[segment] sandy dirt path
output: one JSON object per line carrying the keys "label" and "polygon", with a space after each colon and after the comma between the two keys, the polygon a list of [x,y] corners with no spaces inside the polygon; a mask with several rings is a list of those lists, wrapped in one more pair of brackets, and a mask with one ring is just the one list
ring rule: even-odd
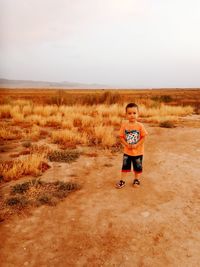
{"label": "sandy dirt path", "polygon": [[0,254],[2,267],[18,267],[27,266],[34,267],[43,266],[54,267],[77,266],[94,267],[99,266],[148,267],[161,266],[192,267],[200,266],[200,198],[199,159],[200,145],[198,140],[200,135],[200,129],[196,128],[179,127],[174,129],[148,128],[149,136],[145,144],[146,152],[144,162],[144,169],[142,185],[138,190],[131,187],[131,175],[127,176],[127,185],[120,190],[114,188],[115,182],[120,176],[122,153],[112,156],[100,154],[94,158],[82,156],[75,162],[71,164],[56,164],[44,174],[44,179],[73,179],[82,184],[82,189],[70,195],[55,207],[43,206],[34,210],[30,216],[21,218],[15,218],[0,224],[1,243]]}

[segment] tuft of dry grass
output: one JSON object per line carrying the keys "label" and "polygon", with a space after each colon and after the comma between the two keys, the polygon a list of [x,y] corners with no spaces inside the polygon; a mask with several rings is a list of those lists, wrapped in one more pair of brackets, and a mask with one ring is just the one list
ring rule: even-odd
{"label": "tuft of dry grass", "polygon": [[24,139],[29,140],[36,141],[40,139],[41,133],[40,127],[36,125],[34,125],[30,128],[25,130],[23,135]]}
{"label": "tuft of dry grass", "polygon": [[74,143],[75,144],[87,144],[87,138],[85,134],[83,133],[79,133],[76,131],[66,129],[66,130],[57,131],[53,131],[51,135],[51,138],[54,143],[63,144],[70,142]]}
{"label": "tuft of dry grass", "polygon": [[142,118],[143,123],[144,122],[155,123],[159,125],[161,123],[165,121],[171,121],[173,123],[177,123],[179,121],[179,117],[171,115],[169,116],[161,116],[157,115],[155,116],[144,118]]}
{"label": "tuft of dry grass", "polygon": [[73,128],[73,122],[70,120],[63,120],[61,126],[61,128],[65,129],[69,129],[69,130]]}
{"label": "tuft of dry grass", "polygon": [[33,104],[31,100],[21,99],[18,99],[10,101],[10,104],[14,106],[20,106],[18,107],[22,108],[26,106],[29,106],[33,105]]}
{"label": "tuft of dry grass", "polygon": [[58,107],[54,105],[35,105],[33,109],[33,114],[38,115],[43,117],[47,117],[55,115],[58,113]]}
{"label": "tuft of dry grass", "polygon": [[147,108],[146,106],[142,105],[139,108],[140,116],[143,117],[148,118],[146,117],[164,116],[176,116],[176,117],[180,116],[184,116],[192,114],[194,110],[193,111],[193,107],[189,106],[171,106],[162,104],[156,107]]}
{"label": "tuft of dry grass", "polygon": [[59,114],[55,115],[54,115],[47,117],[46,121],[45,126],[54,127],[61,126],[63,121],[63,119],[61,115]]}
{"label": "tuft of dry grass", "polygon": [[45,159],[44,155],[35,154],[31,154],[27,156],[21,156],[20,158],[13,161],[6,162],[0,163],[0,174],[3,178],[4,181],[16,180],[23,176],[28,175],[38,176],[39,175],[45,170],[50,167],[47,163],[46,159]]}
{"label": "tuft of dry grass", "polygon": [[11,112],[10,114],[11,108],[11,106],[7,104],[8,105],[0,105],[0,118],[3,119],[10,119],[11,117]]}
{"label": "tuft of dry grass", "polygon": [[96,144],[100,144],[104,147],[110,147],[116,144],[116,138],[113,133],[114,133],[114,129],[113,126],[106,126],[101,125],[94,127],[94,140]]}
{"label": "tuft of dry grass", "polygon": [[27,116],[25,119],[26,122],[37,125],[41,126],[45,126],[46,124],[46,118],[45,118],[40,115],[30,114],[32,115]]}
{"label": "tuft of dry grass", "polygon": [[21,131],[20,131],[16,129],[11,128],[13,127],[0,126],[0,141],[1,139],[4,140],[9,140],[20,139],[22,136]]}
{"label": "tuft of dry grass", "polygon": [[35,145],[31,145],[30,149],[29,149],[31,154],[37,154],[45,156],[48,156],[46,155],[52,151],[52,150],[49,146],[44,144],[44,145],[33,144]]}

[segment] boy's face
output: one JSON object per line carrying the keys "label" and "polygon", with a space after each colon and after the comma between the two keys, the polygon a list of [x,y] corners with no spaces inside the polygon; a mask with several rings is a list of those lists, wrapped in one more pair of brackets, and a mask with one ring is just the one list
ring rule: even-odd
{"label": "boy's face", "polygon": [[126,116],[129,121],[129,122],[133,122],[137,121],[138,116],[139,114],[138,115],[138,111],[137,107],[129,107],[128,109],[127,107]]}

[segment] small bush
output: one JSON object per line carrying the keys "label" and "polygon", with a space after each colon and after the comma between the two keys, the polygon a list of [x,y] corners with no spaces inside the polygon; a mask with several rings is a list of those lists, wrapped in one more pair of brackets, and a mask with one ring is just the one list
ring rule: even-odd
{"label": "small bush", "polygon": [[153,101],[163,102],[164,103],[168,103],[173,101],[173,98],[169,95],[163,95],[159,96],[155,96],[151,98]]}
{"label": "small bush", "polygon": [[16,185],[12,187],[12,192],[11,190],[12,194],[20,193],[18,194],[24,194],[28,189],[29,191],[30,183],[28,182],[27,182],[20,184],[16,184]]}
{"label": "small bush", "polygon": [[67,191],[59,190],[61,191],[57,191],[53,193],[53,196],[58,199],[63,199],[67,197],[68,193],[68,191]]}
{"label": "small bush", "polygon": [[76,160],[80,155],[80,153],[76,151],[72,151],[68,150],[64,151],[54,150],[56,151],[53,151],[48,154],[48,158],[50,161],[61,162],[68,162],[68,163]]}
{"label": "small bush", "polygon": [[82,96],[81,100],[78,102],[83,105],[91,105],[106,104],[110,105],[112,104],[119,103],[121,101],[121,97],[120,96],[117,92],[105,91],[105,92],[90,94]]}
{"label": "small bush", "polygon": [[51,196],[49,194],[45,194],[40,196],[37,198],[37,201],[42,205],[47,205],[45,204],[52,205],[53,204]]}
{"label": "small bush", "polygon": [[78,188],[77,184],[73,183],[69,183],[68,181],[68,183],[60,182],[58,184],[58,190],[65,191],[73,191],[78,189]]}
{"label": "small bush", "polygon": [[164,121],[160,123],[159,126],[165,128],[174,128],[175,126],[173,122],[171,121]]}
{"label": "small bush", "polygon": [[113,165],[109,163],[104,164],[105,167],[112,167]]}
{"label": "small bush", "polygon": [[196,114],[200,114],[200,103],[196,103],[194,107],[194,113]]}
{"label": "small bush", "polygon": [[17,206],[22,208],[26,206],[27,206],[28,202],[28,200],[24,197],[12,197],[8,199],[7,198],[6,205],[11,206]]}
{"label": "small bush", "polygon": [[30,141],[26,141],[22,143],[22,146],[26,148],[32,147],[31,146],[31,142]]}
{"label": "small bush", "polygon": [[80,186],[78,184],[71,182],[55,181],[57,182],[46,182],[39,179],[33,179],[23,183],[12,186],[10,191],[8,197],[6,197],[4,201],[3,197],[1,200],[0,211],[3,211],[5,215],[7,213],[9,216],[15,213],[14,212],[18,213],[24,209],[27,209],[31,207],[38,207],[44,205],[54,206],[60,201],[67,197],[69,193],[80,189]]}

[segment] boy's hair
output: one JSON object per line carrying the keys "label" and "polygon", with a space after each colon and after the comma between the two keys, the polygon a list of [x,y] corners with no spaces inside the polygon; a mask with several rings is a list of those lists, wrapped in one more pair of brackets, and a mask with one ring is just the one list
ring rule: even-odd
{"label": "boy's hair", "polygon": [[129,103],[128,105],[127,103],[126,109],[126,113],[128,108],[136,107],[137,109],[138,110],[139,110],[138,105],[134,103]]}

